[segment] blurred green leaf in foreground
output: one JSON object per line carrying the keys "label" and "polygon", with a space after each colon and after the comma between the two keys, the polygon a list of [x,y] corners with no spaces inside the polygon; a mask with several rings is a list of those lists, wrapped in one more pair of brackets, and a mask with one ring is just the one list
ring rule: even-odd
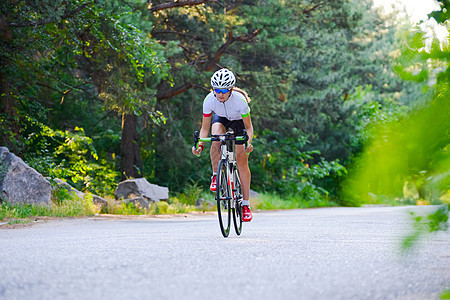
{"label": "blurred green leaf in foreground", "polygon": [[[418,27],[410,30],[405,39],[405,45],[396,70],[401,78],[427,82],[429,91],[424,94],[422,102],[407,112],[400,113],[392,120],[373,126],[373,139],[365,145],[365,150],[349,173],[349,177],[345,190],[347,197],[357,199],[363,203],[378,204],[382,203],[419,204],[441,204],[438,210],[426,217],[415,217],[416,230],[405,242],[405,246],[411,245],[421,232],[443,230],[447,229],[448,214],[450,201],[450,157],[449,153],[450,135],[450,70],[448,66],[450,55],[448,36],[443,40],[425,38],[425,34]],[[448,20],[436,19],[436,21],[448,31],[450,27]],[[440,2],[442,11],[449,11],[450,1]],[[428,16],[432,18],[440,14],[433,13]]]}

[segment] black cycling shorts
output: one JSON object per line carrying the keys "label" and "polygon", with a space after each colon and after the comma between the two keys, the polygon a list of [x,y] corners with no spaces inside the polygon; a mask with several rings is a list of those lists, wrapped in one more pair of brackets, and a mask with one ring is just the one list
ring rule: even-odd
{"label": "black cycling shorts", "polygon": [[[224,117],[221,117],[215,114],[213,114],[211,123],[213,124],[216,123],[220,123],[224,126],[226,130],[232,129],[235,135],[238,136],[242,136],[245,128],[242,118],[241,120],[233,120],[231,121]],[[245,144],[245,141],[240,140],[242,141],[236,141],[235,143],[240,145]]]}

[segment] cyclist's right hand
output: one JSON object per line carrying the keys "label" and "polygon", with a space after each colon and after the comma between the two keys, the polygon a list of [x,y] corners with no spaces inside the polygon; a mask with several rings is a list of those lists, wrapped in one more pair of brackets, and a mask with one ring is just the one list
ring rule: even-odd
{"label": "cyclist's right hand", "polygon": [[203,145],[199,145],[196,150],[194,146],[193,145],[192,150],[191,148],[193,154],[197,156],[199,156],[203,150],[204,146],[203,148]]}

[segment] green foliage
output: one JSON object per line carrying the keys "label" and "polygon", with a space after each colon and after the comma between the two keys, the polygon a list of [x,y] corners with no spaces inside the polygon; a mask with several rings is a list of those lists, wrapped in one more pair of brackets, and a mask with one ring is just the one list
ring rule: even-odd
{"label": "green foliage", "polygon": [[450,290],[445,290],[441,293],[440,298],[441,300],[448,299],[450,299]]}
{"label": "green foliage", "polygon": [[438,204],[441,196],[449,189],[449,166],[448,150],[449,140],[447,135],[448,121],[447,112],[450,108],[447,100],[436,99],[428,105],[406,116],[399,116],[397,120],[378,126],[374,140],[366,146],[366,150],[358,162],[357,169],[353,174],[351,189],[357,193],[357,197],[370,203],[373,196],[402,197],[405,184],[412,181],[419,190],[420,198]]}
{"label": "green foliage", "polygon": [[[448,48],[441,48],[440,45],[433,44],[429,52],[424,51],[425,47],[423,35],[414,34],[408,37],[414,41],[416,47],[412,49],[408,46],[400,60],[403,70],[408,70],[408,61],[414,68],[408,71],[420,73],[420,67],[424,67],[424,73],[431,74],[436,77],[437,82],[433,90],[435,94],[431,100],[425,93],[421,102],[416,103],[410,110],[400,111],[388,121],[379,123],[375,126],[373,138],[366,145],[365,151],[358,161],[350,183],[350,191],[357,194],[353,195],[369,203],[380,197],[403,198],[404,187],[411,184],[416,187],[420,198],[434,204],[440,204],[448,192],[450,184],[449,168],[450,164],[448,148],[450,141],[448,134],[450,123],[448,116],[450,109],[449,99],[450,95],[448,85],[450,77],[448,75]],[[419,80],[428,80],[428,75]],[[417,62],[422,62],[419,66]]]}
{"label": "green foliage", "polygon": [[[149,38],[148,33],[141,31],[138,25],[149,24],[132,13],[132,8],[118,1],[62,0],[57,2],[29,3],[8,1],[0,5],[1,13],[5,18],[6,34],[0,37],[1,74],[8,84],[1,94],[15,100],[11,109],[17,113],[10,117],[3,113],[0,106],[0,118],[2,122],[2,143],[37,166],[39,171],[66,179],[77,187],[103,194],[111,194],[117,181],[117,175],[115,158],[120,140],[105,144],[105,140],[92,140],[91,136],[102,135],[106,132],[120,128],[120,123],[110,112],[131,112],[138,115],[145,114],[148,120],[159,121],[160,115],[154,111],[156,87],[160,80],[166,78],[168,66],[158,51],[161,47]],[[82,130],[77,132],[77,128],[86,128],[86,133]],[[17,136],[17,124],[21,137]]]}
{"label": "green foliage", "polygon": [[124,215],[140,215],[145,214],[146,210],[143,208],[139,206],[137,206],[133,203],[121,203],[121,204],[117,206],[113,212],[108,212],[110,213]]}
{"label": "green foliage", "polygon": [[52,192],[52,202],[58,205],[60,205],[64,202],[66,201],[70,201],[75,200],[76,196],[75,192],[71,192],[68,190],[64,188],[58,187],[53,187]]}
{"label": "green foliage", "polygon": [[[448,226],[450,183],[450,157],[449,152],[450,138],[448,134],[450,123],[448,116],[450,109],[450,91],[449,86],[450,80],[448,35],[444,43],[433,39],[430,48],[426,46],[424,33],[416,28],[405,35],[405,47],[399,60],[396,70],[402,78],[426,83],[432,87],[431,92],[422,96],[409,110],[401,112],[395,115],[396,119],[391,119],[387,122],[380,123],[375,126],[373,138],[366,144],[366,148],[352,171],[347,187],[347,195],[350,199],[355,198],[368,202],[380,201],[382,199],[404,199],[408,200],[416,197],[417,201],[434,204],[443,204],[436,211],[425,216],[417,216],[412,213],[414,220],[412,232],[403,241],[402,246],[404,250],[409,250],[424,234],[441,230],[448,231]],[[443,23],[441,17],[447,13],[448,1],[442,1],[441,12],[433,12],[430,16]],[[449,30],[448,24],[445,24],[447,31]]]}
{"label": "green foliage", "polygon": [[0,124],[2,125],[0,128],[0,139],[6,142],[1,146],[5,146],[12,151],[16,151],[19,149],[23,149],[24,145],[23,140],[19,135],[19,133],[13,130],[15,124],[19,123],[18,117],[15,115],[12,116],[4,113],[0,113]]}
{"label": "green foliage", "polygon": [[417,216],[413,213],[410,214],[413,218],[413,231],[409,235],[404,238],[402,245],[402,249],[406,251],[410,250],[415,243],[425,234],[435,232],[440,230],[445,231],[448,229],[448,217],[450,205],[443,205],[437,209],[434,213],[429,214],[425,216]]}
{"label": "green foliage", "polygon": [[[94,147],[92,139],[86,136],[82,128],[75,127],[74,132],[57,130],[53,130],[49,127],[43,124],[37,123],[30,119],[30,123],[34,128],[26,140],[29,152],[26,159],[30,166],[41,172],[45,176],[63,179],[76,188],[80,190],[84,190],[103,195],[108,194],[113,194],[119,174],[114,169],[114,165],[104,159],[100,160]],[[33,149],[37,152],[30,154]]]}
{"label": "green foliage", "polygon": [[438,23],[442,23],[442,24],[448,21],[450,16],[450,1],[446,0],[439,0],[438,2],[440,5],[441,9],[436,11],[432,12],[428,15],[430,18],[434,18]]}
{"label": "green foliage", "polygon": [[[255,145],[256,149],[266,149],[266,153],[261,153],[259,157],[254,160],[255,164],[252,168],[255,185],[260,185],[265,187],[265,191],[282,193],[282,195],[293,194],[299,194],[302,199],[314,201],[328,196],[328,191],[316,184],[319,180],[332,174],[340,175],[346,172],[345,168],[337,161],[329,162],[321,158],[313,159],[321,153],[317,151],[307,151],[303,152],[300,150],[308,141],[293,130],[293,137],[284,138],[277,132],[273,132],[269,130],[265,130],[262,137],[255,139]],[[257,160],[260,156],[262,160]]]}
{"label": "green foliage", "polygon": [[197,182],[190,182],[192,183],[187,183],[184,189],[184,192],[178,195],[179,202],[188,205],[196,205],[196,202],[200,197],[203,191],[203,190],[199,185]]}

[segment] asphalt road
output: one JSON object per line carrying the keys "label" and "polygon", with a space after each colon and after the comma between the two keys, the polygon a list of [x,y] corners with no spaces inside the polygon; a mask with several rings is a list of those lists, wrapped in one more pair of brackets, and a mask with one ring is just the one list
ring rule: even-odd
{"label": "asphalt road", "polygon": [[400,252],[400,241],[411,229],[409,211],[427,209],[419,207],[373,207],[369,208],[328,208],[254,213],[254,221],[244,224],[243,234],[238,237],[232,232],[229,238],[222,238],[215,214],[169,217],[125,219],[96,217],[92,218],[54,220],[19,229],[6,229],[0,226],[0,299],[438,299],[443,289],[450,289],[450,235],[448,231],[429,235],[407,254]]}

